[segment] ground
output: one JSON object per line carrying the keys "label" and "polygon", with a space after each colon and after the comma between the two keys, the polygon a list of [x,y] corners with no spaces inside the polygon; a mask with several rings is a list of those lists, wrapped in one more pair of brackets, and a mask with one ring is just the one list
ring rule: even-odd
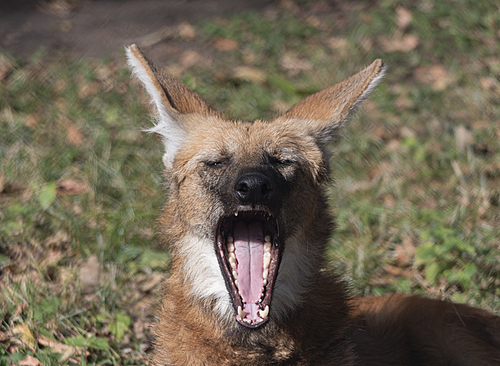
{"label": "ground", "polygon": [[182,80],[219,110],[246,120],[269,117],[288,109],[304,96],[343,80],[380,57],[389,66],[386,78],[332,147],[335,153],[331,165],[333,179],[328,191],[338,226],[328,249],[332,264],[349,282],[354,295],[379,295],[394,292],[415,293],[472,304],[498,313],[500,309],[500,72],[500,15],[497,2],[484,0],[402,1],[156,1],[13,0],[0,2],[0,289],[0,365],[101,364],[130,365],[147,364],[152,350],[152,327],[160,301],[161,281],[170,272],[167,245],[157,235],[156,221],[168,193],[163,184],[160,141],[143,130],[151,125],[147,95],[126,69],[123,47],[134,42],[164,69]]}

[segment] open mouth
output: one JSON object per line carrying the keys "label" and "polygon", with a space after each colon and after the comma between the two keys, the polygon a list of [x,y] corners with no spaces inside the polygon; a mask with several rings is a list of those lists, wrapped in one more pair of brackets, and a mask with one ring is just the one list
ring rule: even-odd
{"label": "open mouth", "polygon": [[271,298],[280,258],[279,228],[277,220],[266,211],[240,211],[221,220],[216,234],[217,246],[217,251],[223,275],[232,298],[236,313],[236,318],[239,323],[247,327],[256,328],[267,322],[269,318]]}

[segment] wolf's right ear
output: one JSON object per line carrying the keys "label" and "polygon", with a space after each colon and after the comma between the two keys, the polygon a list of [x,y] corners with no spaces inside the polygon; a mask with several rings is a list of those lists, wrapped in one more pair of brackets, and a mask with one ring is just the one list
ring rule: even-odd
{"label": "wolf's right ear", "polygon": [[173,77],[164,73],[154,64],[146,58],[135,44],[126,49],[128,64],[132,71],[132,74],[142,82],[151,99],[151,103],[154,105],[157,119],[155,126],[147,131],[158,133],[162,137],[165,149],[163,160],[164,164],[167,169],[171,169],[176,153],[187,137],[188,126],[186,126],[186,119],[182,115],[191,114],[198,114],[202,116],[219,116],[218,112],[210,107],[207,102],[191,90],[184,84]]}
{"label": "wolf's right ear", "polygon": [[377,59],[369,66],[348,79],[331,87],[316,93],[304,99],[295,105],[288,111],[274,120],[279,123],[286,123],[298,124],[309,134],[314,137],[319,146],[323,148],[336,136],[338,131],[352,115],[360,104],[367,98],[383,78],[385,71],[385,67],[381,59]]}

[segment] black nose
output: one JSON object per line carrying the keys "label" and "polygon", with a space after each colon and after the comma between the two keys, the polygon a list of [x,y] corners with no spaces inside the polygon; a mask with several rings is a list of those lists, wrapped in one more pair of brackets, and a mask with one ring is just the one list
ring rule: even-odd
{"label": "black nose", "polygon": [[259,173],[249,173],[240,177],[235,184],[235,192],[241,203],[246,204],[253,204],[264,203],[272,196],[273,188],[271,181],[266,175]]}

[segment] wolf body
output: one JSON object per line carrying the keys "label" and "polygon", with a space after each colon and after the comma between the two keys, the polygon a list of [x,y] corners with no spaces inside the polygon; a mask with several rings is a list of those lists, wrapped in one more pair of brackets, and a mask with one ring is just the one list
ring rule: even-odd
{"label": "wolf body", "polygon": [[169,186],[169,199],[160,220],[160,233],[170,245],[172,264],[171,275],[166,281],[157,329],[153,365],[500,365],[500,318],[485,311],[463,305],[413,296],[396,295],[383,297],[351,298],[343,281],[329,268],[325,258],[326,244],[334,226],[324,189],[329,177],[329,158],[328,145],[358,106],[372,91],[384,75],[384,65],[379,59],[351,78],[306,98],[282,115],[268,122],[258,120],[251,123],[227,119],[175,78],[164,74],[133,45],[127,51],[129,64],[150,95],[158,120],[152,130],[162,136],[165,146],[164,162]]}

